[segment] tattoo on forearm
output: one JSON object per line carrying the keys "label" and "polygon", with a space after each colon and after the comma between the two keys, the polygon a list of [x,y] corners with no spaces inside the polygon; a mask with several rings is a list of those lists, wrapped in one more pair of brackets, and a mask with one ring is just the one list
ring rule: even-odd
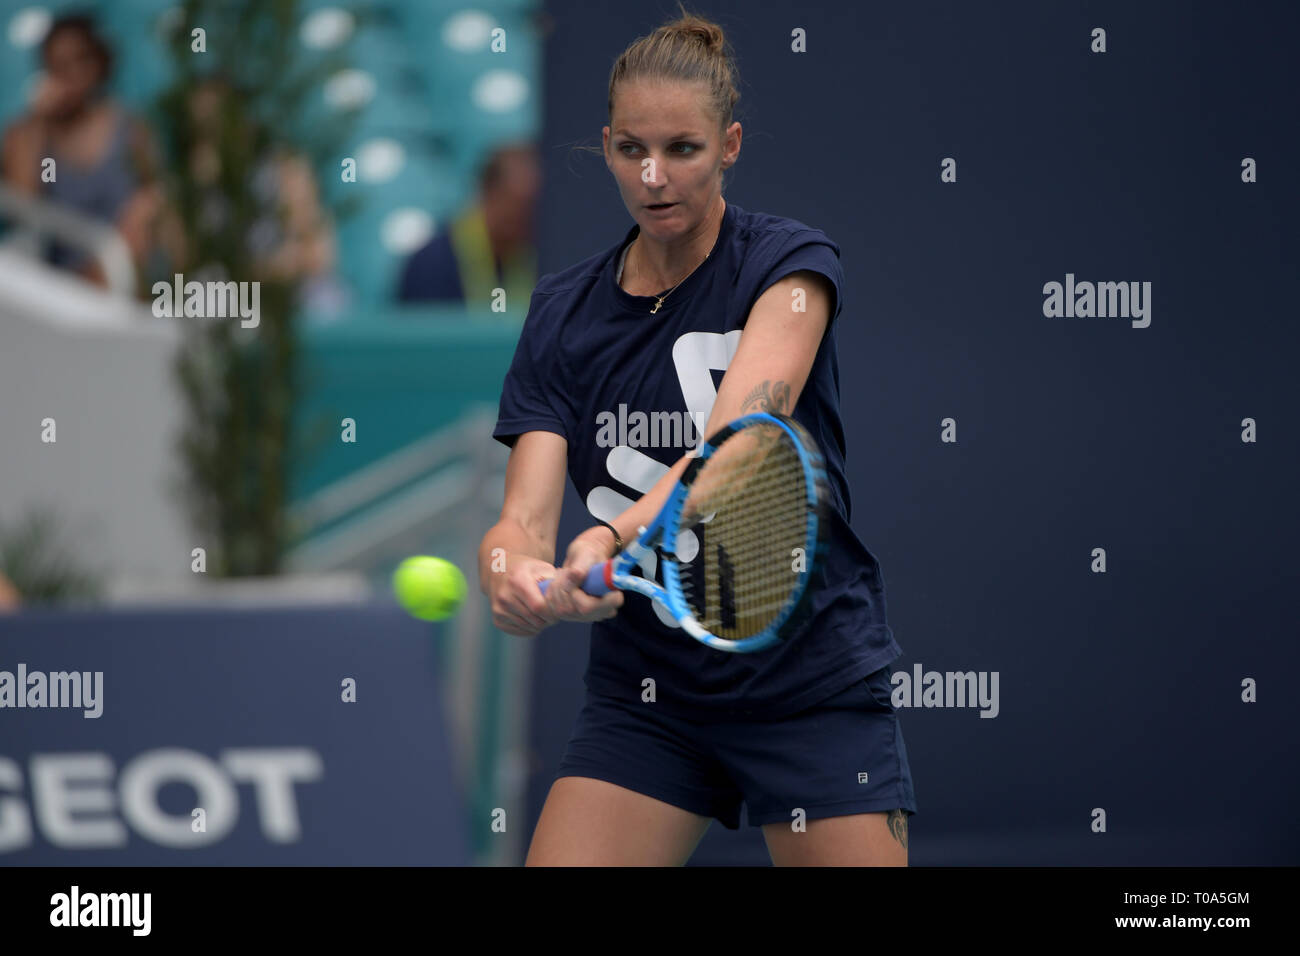
{"label": "tattoo on forearm", "polygon": [[887,818],[887,822],[891,833],[904,849],[908,849],[907,815],[900,809],[889,811]]}
{"label": "tattoo on forearm", "polygon": [[791,391],[790,386],[781,380],[775,383],[766,380],[754,387],[746,397],[741,408],[742,413],[749,413],[755,411],[771,413],[785,413],[789,411],[789,403]]}

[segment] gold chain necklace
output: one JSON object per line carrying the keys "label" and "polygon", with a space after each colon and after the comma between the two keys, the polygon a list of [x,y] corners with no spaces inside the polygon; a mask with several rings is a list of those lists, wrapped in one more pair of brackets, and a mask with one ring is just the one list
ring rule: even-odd
{"label": "gold chain necklace", "polygon": [[661,296],[655,296],[656,300],[655,305],[651,308],[650,313],[655,314],[662,305],[665,299],[700,267],[706,261],[710,253],[706,253],[704,259],[681,280],[669,290]]}

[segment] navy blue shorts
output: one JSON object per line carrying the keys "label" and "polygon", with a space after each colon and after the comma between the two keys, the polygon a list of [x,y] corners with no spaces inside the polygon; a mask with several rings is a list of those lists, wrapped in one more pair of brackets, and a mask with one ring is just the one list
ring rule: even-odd
{"label": "navy blue shorts", "polygon": [[901,809],[912,815],[916,812],[910,769],[897,713],[890,698],[892,670],[888,665],[815,706],[777,721],[739,720],[690,721],[666,715],[653,703],[625,701],[588,692],[557,774],[601,779],[703,816],[716,818],[729,829],[739,829],[742,802],[751,826],[791,821],[800,807],[808,819]]}

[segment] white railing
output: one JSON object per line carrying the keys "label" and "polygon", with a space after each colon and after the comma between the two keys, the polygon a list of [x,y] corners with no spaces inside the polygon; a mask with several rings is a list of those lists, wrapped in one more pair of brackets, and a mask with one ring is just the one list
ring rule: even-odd
{"label": "white railing", "polygon": [[129,297],[135,294],[136,272],[129,248],[122,237],[112,225],[80,213],[56,202],[20,193],[0,184],[0,216],[15,222],[39,236],[47,234],[67,245],[88,253],[99,263],[112,293]]}

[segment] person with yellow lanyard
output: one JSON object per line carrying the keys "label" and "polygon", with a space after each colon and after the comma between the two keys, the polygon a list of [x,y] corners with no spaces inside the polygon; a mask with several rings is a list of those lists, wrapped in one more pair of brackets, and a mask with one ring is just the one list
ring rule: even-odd
{"label": "person with yellow lanyard", "polygon": [[493,151],[482,171],[477,201],[411,256],[403,269],[398,296],[399,302],[459,302],[471,308],[490,309],[497,297],[494,290],[504,289],[506,311],[513,313],[526,310],[536,279],[536,256],[533,244],[533,218],[540,185],[540,166],[535,147],[530,144],[512,144]]}

